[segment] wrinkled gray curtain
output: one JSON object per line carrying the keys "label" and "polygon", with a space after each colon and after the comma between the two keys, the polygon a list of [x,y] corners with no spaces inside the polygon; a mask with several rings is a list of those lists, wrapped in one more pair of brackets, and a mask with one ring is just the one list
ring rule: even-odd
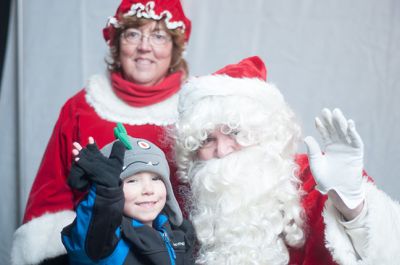
{"label": "wrinkled gray curtain", "polygon": [[[301,0],[200,0],[182,0],[193,25],[192,33],[187,53],[191,74],[198,75],[212,72],[229,63],[233,63],[252,55],[258,55],[264,59],[268,68],[268,80],[279,87],[297,114],[304,128],[304,135],[310,134],[318,137],[313,126],[313,120],[323,107],[339,107],[350,117],[354,119],[365,143],[365,168],[380,187],[399,201],[400,143],[400,112],[397,106],[400,100],[400,2],[396,0],[329,0],[323,1]],[[76,0],[62,1],[40,0],[15,0],[12,4],[12,11],[7,50],[0,95],[0,182],[0,230],[0,264],[8,264],[12,235],[16,227],[20,224],[27,197],[45,147],[62,104],[82,87],[90,74],[105,72],[104,58],[108,50],[100,34],[108,16],[113,15],[120,0]]]}

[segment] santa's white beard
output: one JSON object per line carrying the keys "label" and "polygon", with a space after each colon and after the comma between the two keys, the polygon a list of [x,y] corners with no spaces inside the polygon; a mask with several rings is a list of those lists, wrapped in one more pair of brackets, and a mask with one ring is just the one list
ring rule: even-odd
{"label": "santa's white beard", "polygon": [[222,159],[216,159],[196,163],[189,173],[189,178],[192,192],[191,203],[191,216],[200,244],[200,249],[197,263],[211,265],[232,264],[289,264],[289,255],[286,244],[294,247],[299,246],[303,243],[304,239],[302,228],[302,209],[299,202],[298,181],[294,174],[296,167],[291,159],[282,160],[279,156],[274,157],[258,146],[253,146],[229,155]]}

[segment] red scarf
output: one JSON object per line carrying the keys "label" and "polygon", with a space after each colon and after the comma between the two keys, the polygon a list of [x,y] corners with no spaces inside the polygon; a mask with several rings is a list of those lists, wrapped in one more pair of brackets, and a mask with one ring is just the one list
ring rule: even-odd
{"label": "red scarf", "polygon": [[162,101],[168,98],[177,92],[180,88],[181,84],[182,72],[176,72],[168,76],[161,82],[153,86],[144,86],[133,83],[124,79],[119,72],[115,72],[111,74],[112,87],[117,96],[125,102],[131,106],[138,107],[143,107],[157,103]]}

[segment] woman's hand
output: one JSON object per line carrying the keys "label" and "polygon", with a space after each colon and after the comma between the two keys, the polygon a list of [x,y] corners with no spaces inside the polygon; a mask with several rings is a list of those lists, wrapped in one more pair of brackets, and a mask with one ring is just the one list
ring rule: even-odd
{"label": "woman's hand", "polygon": [[[80,151],[84,148],[77,142],[73,142],[74,149],[73,147],[72,153],[74,157],[74,161],[77,162],[79,159],[79,155]],[[89,138],[88,136],[88,145],[93,144],[95,143],[94,138],[90,136]]]}

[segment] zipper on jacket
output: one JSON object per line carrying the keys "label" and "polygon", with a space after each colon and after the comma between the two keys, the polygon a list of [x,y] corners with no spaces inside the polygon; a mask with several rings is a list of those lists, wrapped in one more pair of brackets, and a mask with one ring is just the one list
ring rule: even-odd
{"label": "zipper on jacket", "polygon": [[159,231],[162,237],[164,242],[165,242],[169,255],[171,263],[171,265],[175,265],[176,255],[173,246],[172,246],[166,231],[164,228],[161,228],[160,231]]}

